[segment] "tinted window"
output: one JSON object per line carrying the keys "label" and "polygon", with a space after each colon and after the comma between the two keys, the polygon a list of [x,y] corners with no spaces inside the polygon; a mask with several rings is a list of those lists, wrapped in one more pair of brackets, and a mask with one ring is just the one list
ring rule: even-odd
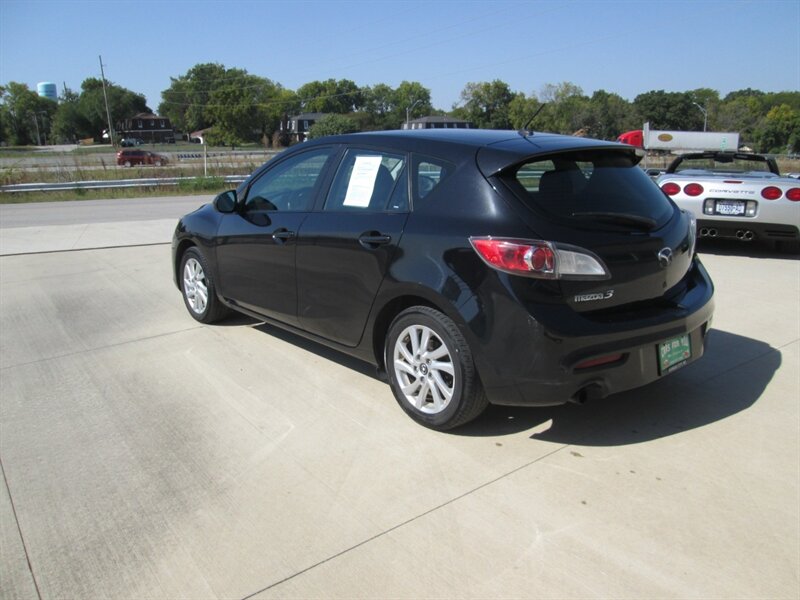
{"label": "tinted window", "polygon": [[701,156],[697,157],[686,157],[675,167],[675,172],[687,170],[705,170],[726,173],[765,172],[770,172],[769,166],[766,160],[760,160],[754,157],[722,156]]}
{"label": "tinted window", "polygon": [[661,224],[672,215],[672,206],[661,191],[635,163],[633,158],[624,153],[603,151],[584,151],[537,159],[520,166],[510,179],[511,185],[522,199],[532,208],[558,218],[590,218],[590,213],[609,213],[642,217]]}
{"label": "tinted window", "polygon": [[454,172],[455,168],[451,163],[434,158],[415,156],[414,161],[414,174],[413,178],[414,186],[415,200],[423,200],[447,178]]}
{"label": "tinted window", "polygon": [[406,161],[405,156],[371,151],[350,149],[346,154],[338,170],[325,204],[325,211],[403,211],[407,209],[408,201],[408,188],[405,165]]}
{"label": "tinted window", "polygon": [[269,170],[253,183],[248,192],[245,206],[245,210],[290,211],[305,211],[311,208],[314,187],[328,159],[333,151],[331,148],[321,148],[293,156]]}

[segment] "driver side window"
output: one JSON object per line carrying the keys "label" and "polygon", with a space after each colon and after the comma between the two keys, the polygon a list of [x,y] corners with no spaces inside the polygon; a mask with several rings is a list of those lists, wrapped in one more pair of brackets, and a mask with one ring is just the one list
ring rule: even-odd
{"label": "driver side window", "polygon": [[333,152],[333,148],[320,148],[291,157],[261,176],[249,189],[245,203],[245,211],[269,211],[294,212],[310,210],[313,200],[313,192],[318,179],[328,159]]}

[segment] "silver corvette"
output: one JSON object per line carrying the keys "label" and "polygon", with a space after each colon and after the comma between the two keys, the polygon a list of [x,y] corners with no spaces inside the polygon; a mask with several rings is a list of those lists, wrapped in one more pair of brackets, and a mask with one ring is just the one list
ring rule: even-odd
{"label": "silver corvette", "polygon": [[657,183],[665,193],[671,197],[679,207],[693,213],[696,219],[699,237],[731,238],[746,241],[760,240],[773,243],[795,253],[800,247],[800,182],[796,179],[780,176],[775,160],[757,154],[722,152],[704,152],[683,155],[675,159],[664,174],[658,177]]}

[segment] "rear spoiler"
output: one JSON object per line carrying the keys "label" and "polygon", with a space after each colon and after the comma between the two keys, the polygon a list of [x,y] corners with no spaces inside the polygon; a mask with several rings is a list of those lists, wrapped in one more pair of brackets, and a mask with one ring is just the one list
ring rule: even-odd
{"label": "rear spoiler", "polygon": [[645,153],[642,149],[619,143],[564,136],[561,144],[544,143],[537,143],[536,137],[505,141],[479,148],[476,158],[477,165],[485,177],[495,176],[504,171],[535,159],[575,152],[600,150],[624,153],[631,156],[634,165],[638,164],[644,157]]}

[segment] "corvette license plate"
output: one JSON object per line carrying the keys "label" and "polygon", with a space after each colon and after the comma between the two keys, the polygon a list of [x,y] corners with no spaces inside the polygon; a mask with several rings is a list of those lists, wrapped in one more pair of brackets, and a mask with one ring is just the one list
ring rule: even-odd
{"label": "corvette license plate", "polygon": [[730,216],[743,216],[745,213],[746,204],[744,201],[730,200],[716,200],[715,210],[716,214]]}
{"label": "corvette license plate", "polygon": [[664,375],[672,372],[680,368],[686,364],[691,357],[691,346],[689,334],[687,334],[667,340],[659,344],[658,349],[659,374]]}

